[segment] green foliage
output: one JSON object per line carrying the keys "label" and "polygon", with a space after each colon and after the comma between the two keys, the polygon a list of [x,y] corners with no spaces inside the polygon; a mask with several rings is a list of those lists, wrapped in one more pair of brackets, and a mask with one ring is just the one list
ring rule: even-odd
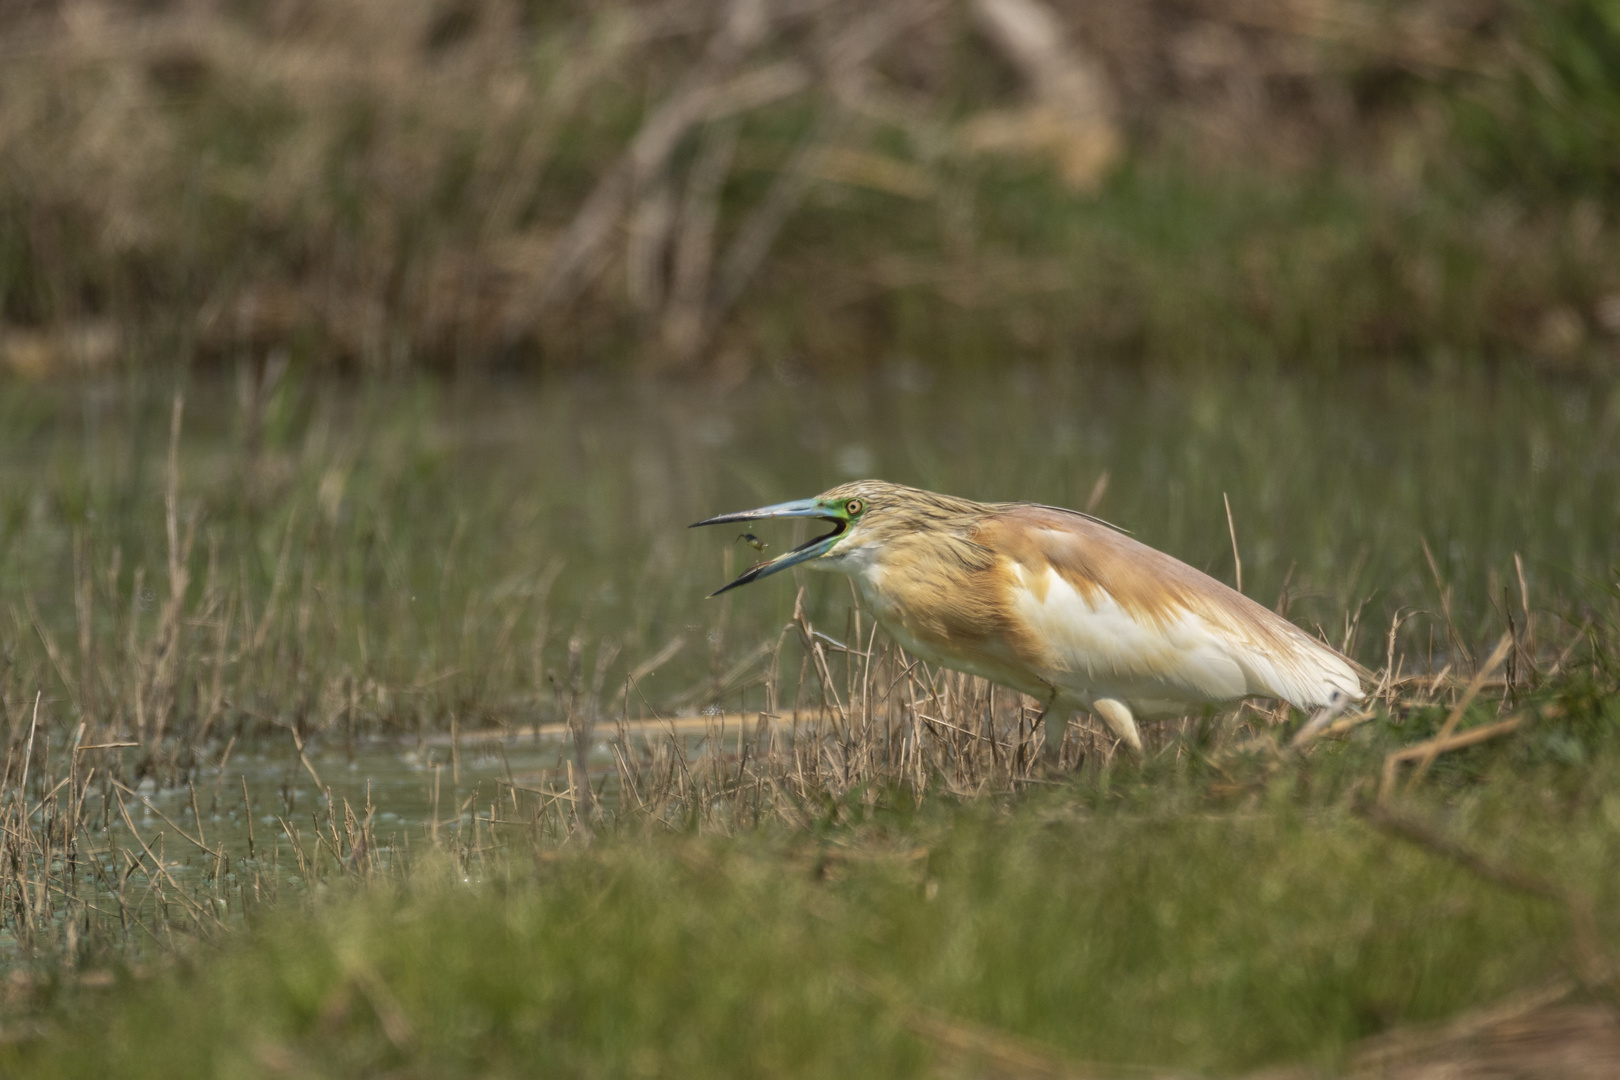
{"label": "green foliage", "polygon": [[1459,135],[1482,174],[1492,184],[1521,188],[1543,196],[1611,196],[1620,190],[1620,5],[1613,0],[1514,0],[1503,12],[1501,33],[1515,45],[1504,53],[1506,75],[1484,81],[1458,97],[1454,105]]}
{"label": "green foliage", "polygon": [[[330,897],[305,916],[276,916],[247,938],[205,950],[103,995],[65,985],[37,1017],[55,1037],[0,1050],[7,1070],[34,1076],[368,1076],[384,1070],[407,1076],[924,1076],[956,1059],[918,1031],[918,1016],[1047,1046],[1059,1057],[1226,1072],[1303,1058],[1332,1063],[1356,1039],[1401,1024],[1433,1021],[1558,971],[1568,958],[1558,906],[1491,887],[1436,856],[1373,832],[1339,806],[1287,798],[1232,812],[1210,812],[1197,779],[1124,774],[1005,802],[887,804],[858,799],[842,823],[814,834],[774,827],[728,839],[622,830],[532,863],[516,852],[503,873],[471,882],[449,863],[419,863],[410,884]],[[1490,857],[1534,861],[1559,880],[1611,893],[1620,859],[1609,803],[1594,799],[1572,816],[1526,800],[1524,784],[1482,789],[1465,819]],[[1595,795],[1618,761],[1611,747],[1584,775]]]}

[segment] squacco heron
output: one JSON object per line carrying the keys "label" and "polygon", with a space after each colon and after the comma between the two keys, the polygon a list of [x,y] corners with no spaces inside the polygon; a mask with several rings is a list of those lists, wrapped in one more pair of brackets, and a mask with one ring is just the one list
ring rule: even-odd
{"label": "squacco heron", "polygon": [[927,662],[974,674],[1044,702],[1046,753],[1055,755],[1071,712],[1085,708],[1100,717],[1117,738],[1139,753],[1142,745],[1136,719],[1173,719],[1205,705],[1255,696],[1279,698],[1302,710],[1343,707],[1363,696],[1357,672],[1346,658],[1282,617],[1209,576],[1087,514],[1028,503],[983,503],[870,479],[841,485],[816,497],[708,518],[695,526],[803,516],[829,522],[831,531],[750,568],[713,595],[801,564],[850,575],[866,608],[899,644]]}

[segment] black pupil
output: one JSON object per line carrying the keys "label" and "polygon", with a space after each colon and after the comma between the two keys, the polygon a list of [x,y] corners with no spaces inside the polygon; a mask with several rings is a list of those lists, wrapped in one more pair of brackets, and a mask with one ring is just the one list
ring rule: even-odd
{"label": "black pupil", "polygon": [[850,514],[859,513],[861,508],[861,504],[859,500],[853,500],[847,504],[847,509]]}

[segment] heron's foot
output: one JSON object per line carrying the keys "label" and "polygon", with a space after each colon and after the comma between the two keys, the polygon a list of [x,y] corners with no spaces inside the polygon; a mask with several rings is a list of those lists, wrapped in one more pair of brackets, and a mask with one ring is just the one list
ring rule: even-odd
{"label": "heron's foot", "polygon": [[1347,711],[1354,702],[1349,696],[1336,690],[1330,703],[1316,711],[1301,727],[1290,742],[1290,749],[1299,750],[1306,746],[1316,738],[1330,725]]}
{"label": "heron's foot", "polygon": [[1092,710],[1123,743],[1140,755],[1143,750],[1140,734],[1131,711],[1124,703],[1116,699],[1103,698],[1092,702]]}

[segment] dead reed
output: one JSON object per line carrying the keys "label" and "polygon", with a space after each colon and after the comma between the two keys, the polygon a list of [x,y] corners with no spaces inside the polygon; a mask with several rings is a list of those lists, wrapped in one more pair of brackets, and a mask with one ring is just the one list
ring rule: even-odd
{"label": "dead reed", "polygon": [[[299,903],[340,882],[404,879],[417,856],[448,857],[462,874],[490,877],[515,856],[541,860],[606,828],[740,833],[769,826],[801,831],[857,805],[1010,796],[1031,786],[1095,783],[1124,766],[1106,729],[1080,718],[1068,728],[1059,771],[1041,764],[1038,703],[976,679],[928,667],[898,649],[853,609],[840,639],[815,626],[804,612],[803,595],[780,635],[708,686],[708,710],[687,716],[660,716],[640,699],[635,671],[614,694],[600,675],[584,686],[578,640],[572,644],[559,721],[527,732],[449,731],[451,776],[432,768],[428,818],[380,831],[376,805],[352,806],[326,786],[297,726],[291,728],[297,763],[324,798],[303,815],[278,806],[273,827],[253,829],[269,807],[254,807],[246,779],[229,773],[235,737],[220,751],[204,722],[184,744],[161,734],[173,707],[159,678],[176,616],[162,616],[144,642],[135,706],[79,723],[70,735],[41,719],[41,693],[36,692],[27,725],[8,745],[0,793],[0,922],[23,955],[54,955],[71,965],[206,939],[294,896]],[[1363,708],[1290,745],[1283,713],[1252,706],[1147,728],[1147,769],[1165,773],[1181,761],[1199,765],[1206,798],[1253,792],[1371,727],[1383,733],[1362,745],[1360,775],[1369,784],[1383,768],[1380,808],[1392,803],[1395,771],[1402,761],[1417,761],[1407,796],[1440,755],[1502,738],[1560,715],[1563,707],[1531,688],[1553,686],[1574,661],[1603,666],[1590,637],[1534,643],[1527,625],[1507,635],[1474,672],[1401,675],[1402,658],[1373,676],[1374,695]],[[537,779],[512,776],[467,790],[460,775],[464,753],[544,736],[555,742],[559,766]],[[160,776],[187,789],[176,821],[150,799]],[[1431,740],[1411,746],[1402,723],[1438,712],[1446,717]],[[219,837],[222,809],[240,812],[230,844]],[[724,711],[723,702],[752,696],[760,708]],[[168,760],[173,771],[153,770],[154,753]],[[1516,669],[1502,673],[1509,654],[1520,657]],[[170,519],[177,544],[186,531]]]}

